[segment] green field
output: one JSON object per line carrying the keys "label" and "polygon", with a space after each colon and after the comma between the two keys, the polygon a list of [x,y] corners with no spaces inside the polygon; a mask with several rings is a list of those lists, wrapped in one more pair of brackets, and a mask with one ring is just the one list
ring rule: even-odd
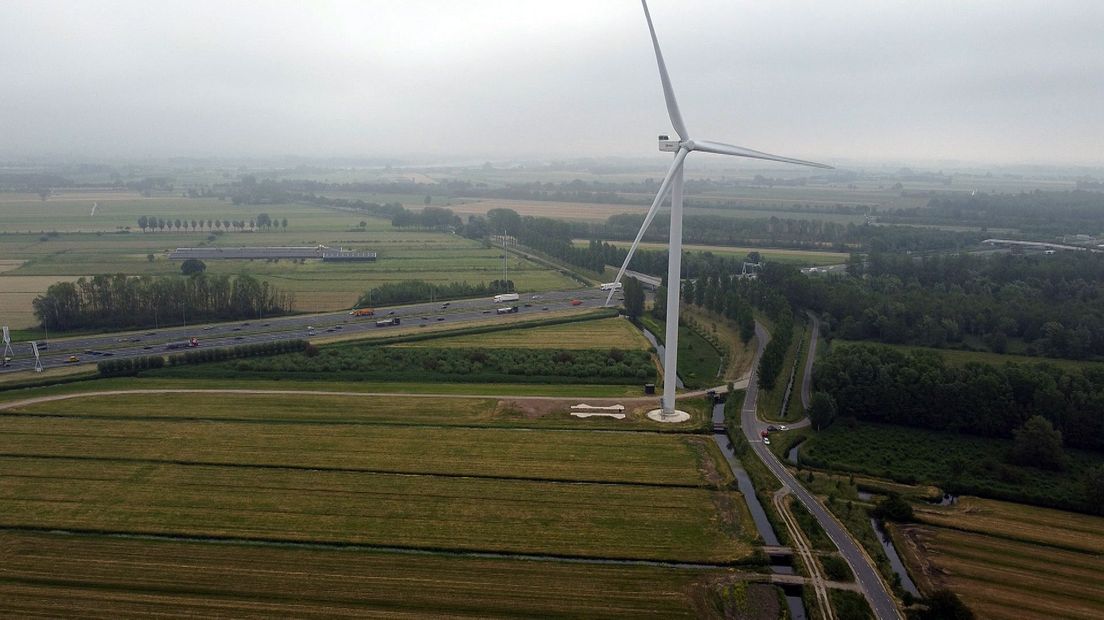
{"label": "green field", "polygon": [[709,611],[701,605],[710,582],[724,576],[727,571],[705,571],[647,566],[606,565],[385,553],[369,551],[128,539],[39,533],[0,532],[0,549],[4,549],[4,561],[0,567],[0,600],[6,613],[23,617],[60,617],[93,616],[123,618],[166,616],[259,618],[282,617],[327,618],[342,617],[375,618],[439,617],[696,618]]}
{"label": "green field", "polygon": [[518,329],[491,333],[448,337],[394,345],[405,347],[461,348],[471,347],[504,348],[596,349],[601,348],[647,349],[651,346],[634,326],[622,317],[549,326]]}

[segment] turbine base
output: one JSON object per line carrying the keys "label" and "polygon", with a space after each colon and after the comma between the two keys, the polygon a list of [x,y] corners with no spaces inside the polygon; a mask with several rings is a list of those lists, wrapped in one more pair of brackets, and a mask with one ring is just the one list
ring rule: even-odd
{"label": "turbine base", "polygon": [[675,423],[684,422],[690,419],[690,414],[684,411],[676,410],[666,411],[660,408],[649,411],[646,415],[651,420],[663,423]]}

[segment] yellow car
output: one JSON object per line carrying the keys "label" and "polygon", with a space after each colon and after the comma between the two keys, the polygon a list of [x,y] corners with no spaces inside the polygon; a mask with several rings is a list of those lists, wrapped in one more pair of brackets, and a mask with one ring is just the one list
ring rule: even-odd
{"label": "yellow car", "polygon": [[66,363],[76,363],[80,361],[78,357],[76,356],[69,356],[67,360],[66,359]]}

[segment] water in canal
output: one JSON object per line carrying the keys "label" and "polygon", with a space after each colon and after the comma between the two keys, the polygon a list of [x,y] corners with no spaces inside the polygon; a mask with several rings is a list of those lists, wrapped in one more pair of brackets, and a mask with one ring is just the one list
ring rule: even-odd
{"label": "water in canal", "polygon": [[[750,478],[739,462],[732,448],[729,435],[715,433],[713,437],[729,465],[738,483],[738,487],[746,502],[757,530],[766,545],[771,546],[779,546],[780,542],[756,494]],[[792,620],[803,620],[807,618],[800,588],[783,588]],[[711,420],[715,423],[724,423],[724,403],[715,403]],[[774,572],[784,574],[794,574],[793,566],[772,564],[771,568]]]}
{"label": "water in canal", "polygon": [[[660,344],[655,336],[648,330],[641,327],[641,331],[646,339],[650,342],[657,352],[659,363],[662,367],[665,357],[665,349],[664,345]],[[677,388],[681,389],[685,387],[681,379],[676,374],[675,379]]]}

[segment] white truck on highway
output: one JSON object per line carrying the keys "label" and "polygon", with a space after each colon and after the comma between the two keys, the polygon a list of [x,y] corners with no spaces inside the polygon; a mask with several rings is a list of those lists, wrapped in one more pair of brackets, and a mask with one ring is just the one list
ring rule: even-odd
{"label": "white truck on highway", "polygon": [[496,295],[493,299],[494,303],[499,303],[511,301],[517,301],[520,299],[519,294],[515,293],[508,293]]}

